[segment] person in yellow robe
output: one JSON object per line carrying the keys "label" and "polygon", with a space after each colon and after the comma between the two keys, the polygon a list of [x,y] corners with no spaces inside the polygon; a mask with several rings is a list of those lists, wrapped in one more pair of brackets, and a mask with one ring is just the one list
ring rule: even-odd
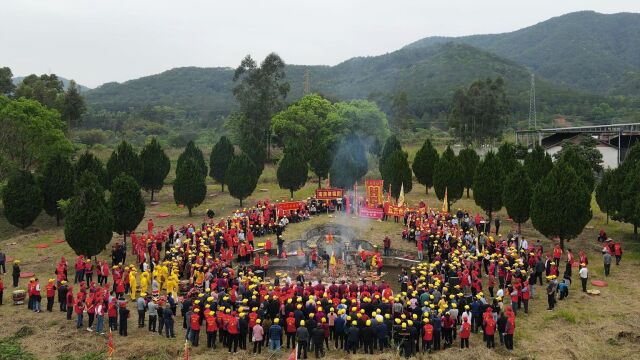
{"label": "person in yellow robe", "polygon": [[140,292],[143,293],[147,293],[149,284],[150,275],[148,271],[144,271],[146,272],[142,272],[140,276]]}
{"label": "person in yellow robe", "polygon": [[129,281],[131,293],[131,297],[132,301],[136,301],[137,287],[137,280],[136,276],[137,274],[135,268],[130,271],[129,276]]}

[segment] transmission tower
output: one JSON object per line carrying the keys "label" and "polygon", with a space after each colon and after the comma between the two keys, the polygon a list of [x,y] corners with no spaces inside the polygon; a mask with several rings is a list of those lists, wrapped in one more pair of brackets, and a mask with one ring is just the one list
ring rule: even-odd
{"label": "transmission tower", "polygon": [[305,68],[304,75],[304,80],[303,95],[306,95],[310,93],[310,83],[309,72],[308,68]]}
{"label": "transmission tower", "polygon": [[528,122],[528,126],[530,130],[532,126],[533,123],[533,129],[537,128],[537,123],[536,106],[535,101],[536,103],[535,92],[535,77],[533,73],[531,75],[530,104]]}

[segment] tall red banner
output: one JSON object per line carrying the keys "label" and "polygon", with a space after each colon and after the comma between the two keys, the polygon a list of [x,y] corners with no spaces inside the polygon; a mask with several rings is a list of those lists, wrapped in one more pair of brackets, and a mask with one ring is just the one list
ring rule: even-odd
{"label": "tall red banner", "polygon": [[377,207],[383,203],[383,188],[384,184],[383,180],[366,180],[365,182],[366,194],[366,198],[367,206],[371,208]]}

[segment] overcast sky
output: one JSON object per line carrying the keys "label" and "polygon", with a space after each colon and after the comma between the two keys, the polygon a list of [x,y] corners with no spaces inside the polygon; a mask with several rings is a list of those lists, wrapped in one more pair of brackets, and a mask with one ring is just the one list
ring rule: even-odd
{"label": "overcast sky", "polygon": [[434,35],[452,36],[513,31],[566,13],[581,10],[593,10],[604,13],[640,12],[640,0],[313,0],[28,0],[3,0],[0,24],[0,66],[10,66],[15,75],[52,72],[91,87],[112,81],[123,81],[181,66],[215,67],[220,66],[235,67],[247,53],[260,60],[271,51],[279,53],[287,63],[333,65],[354,56],[377,55],[392,51],[421,38]]}

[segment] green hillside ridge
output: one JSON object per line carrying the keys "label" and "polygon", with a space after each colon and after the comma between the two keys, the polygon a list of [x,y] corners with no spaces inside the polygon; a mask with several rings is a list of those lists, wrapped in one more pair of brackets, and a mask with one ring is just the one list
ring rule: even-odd
{"label": "green hillside ridge", "polygon": [[[294,101],[302,96],[304,70],[309,69],[312,92],[318,92],[331,99],[342,100],[361,98],[369,98],[378,102],[382,109],[389,112],[393,96],[402,91],[407,92],[412,115],[419,119],[430,117],[447,112],[452,94],[458,88],[467,86],[476,79],[499,76],[504,77],[514,113],[524,114],[528,109],[529,85],[529,71],[522,65],[468,45],[446,43],[428,47],[405,48],[379,56],[353,58],[335,66],[318,66],[288,65],[285,70],[292,89],[287,100]],[[228,68],[208,68],[186,67],[169,70],[162,73],[122,83],[109,83],[87,93],[87,102],[95,108],[113,111],[126,111],[132,108],[166,105],[189,112],[224,115],[237,108],[232,93],[232,83],[233,70]],[[603,101],[602,97],[579,92],[540,78],[537,84],[539,111],[566,113],[585,113],[591,110],[591,105]],[[579,104],[578,108],[570,108],[570,104]]]}
{"label": "green hillside ridge", "polygon": [[[483,49],[532,68],[536,74],[565,85],[584,90],[605,94],[640,95],[640,88],[637,84],[640,71],[640,14],[632,13],[602,14],[591,11],[582,11],[555,17],[532,26],[508,33],[466,36],[462,37],[427,37],[406,46],[406,48],[428,47],[446,42],[464,43]],[[630,74],[635,74],[634,84],[628,84]]]}

